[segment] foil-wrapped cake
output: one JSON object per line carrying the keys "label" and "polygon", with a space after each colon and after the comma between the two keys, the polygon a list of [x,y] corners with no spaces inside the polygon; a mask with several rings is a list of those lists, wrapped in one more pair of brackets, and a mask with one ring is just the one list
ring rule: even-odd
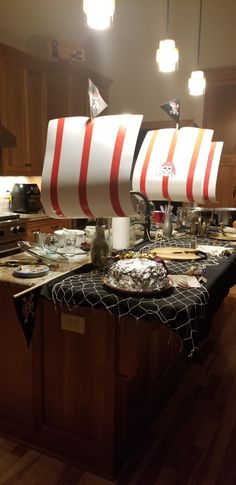
{"label": "foil-wrapped cake", "polygon": [[162,263],[146,259],[138,259],[132,259],[120,260],[110,266],[107,272],[105,282],[111,286],[125,291],[146,293],[151,292],[162,291],[168,288],[170,284],[165,266]]}

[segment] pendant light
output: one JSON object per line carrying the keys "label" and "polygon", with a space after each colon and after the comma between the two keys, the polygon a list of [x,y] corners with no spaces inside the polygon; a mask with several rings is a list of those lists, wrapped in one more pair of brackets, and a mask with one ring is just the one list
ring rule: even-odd
{"label": "pendant light", "polygon": [[87,26],[93,29],[99,30],[103,30],[107,29],[112,25],[115,8],[115,0],[83,0],[83,10],[87,18]]}
{"label": "pendant light", "polygon": [[166,28],[167,38],[159,42],[159,47],[156,52],[156,61],[159,67],[159,71],[164,72],[172,72],[176,70],[178,66],[179,52],[175,45],[175,41],[169,38],[169,12],[170,0],[167,0],[167,13]]}
{"label": "pendant light", "polygon": [[[190,95],[197,96],[203,95],[205,91],[206,84],[206,80],[204,74],[204,72],[200,70],[195,70],[197,71],[192,71],[191,76],[188,81],[188,86]],[[199,19],[198,41],[197,65],[199,67],[200,53],[201,30],[202,14],[202,0],[200,0]]]}

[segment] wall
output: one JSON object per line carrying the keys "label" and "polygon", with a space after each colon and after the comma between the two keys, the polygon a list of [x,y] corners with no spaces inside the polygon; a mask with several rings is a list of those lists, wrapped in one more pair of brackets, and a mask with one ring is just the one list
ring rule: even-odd
{"label": "wall", "polygon": [[[158,41],[166,35],[166,0],[116,0],[116,10],[113,29],[103,32],[94,32],[85,27],[81,0],[43,0],[36,2],[29,0],[1,0],[0,39],[19,48],[41,56],[45,55],[46,40],[52,38],[76,41],[85,49],[87,63],[100,72],[114,80],[111,88],[110,113],[130,112],[143,113],[145,120],[154,120],[167,119],[167,115],[160,109],[160,104],[173,97],[181,97],[181,118],[194,118],[197,123],[201,125],[203,102],[203,97],[194,98],[188,95],[187,83],[191,70],[197,68],[197,49],[199,9],[199,0],[170,0],[169,34],[177,40],[180,51],[179,69],[176,73],[164,74],[158,72],[155,61],[155,54]],[[236,0],[203,0],[203,9],[199,67],[210,67],[236,64],[236,30],[234,26],[236,15]]]}

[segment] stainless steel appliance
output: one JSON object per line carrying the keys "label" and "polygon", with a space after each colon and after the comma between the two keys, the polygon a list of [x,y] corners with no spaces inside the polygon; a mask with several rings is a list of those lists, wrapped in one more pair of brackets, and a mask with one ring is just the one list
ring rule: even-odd
{"label": "stainless steel appliance", "polygon": [[31,183],[27,184],[23,183],[15,183],[12,190],[11,194],[12,202],[12,208],[11,206],[13,212],[22,213],[37,213],[42,208],[41,201],[41,197],[40,190],[37,184]]}
{"label": "stainless steel appliance", "polygon": [[222,224],[225,226],[231,226],[234,220],[236,220],[236,208],[221,208],[187,207],[182,207],[177,209],[177,223],[178,227],[183,229],[184,227],[192,234],[204,235],[211,226],[222,226]]}
{"label": "stainless steel appliance", "polygon": [[20,250],[17,244],[17,241],[25,239],[26,235],[26,223],[24,219],[20,219],[18,214],[8,213],[1,213],[0,216],[0,257],[6,256],[20,252]]}

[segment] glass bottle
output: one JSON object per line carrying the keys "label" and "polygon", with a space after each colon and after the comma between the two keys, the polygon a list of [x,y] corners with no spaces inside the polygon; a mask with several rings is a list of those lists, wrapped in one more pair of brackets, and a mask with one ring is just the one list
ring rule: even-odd
{"label": "glass bottle", "polygon": [[167,212],[166,214],[165,212],[165,217],[164,222],[162,228],[162,232],[165,237],[171,237],[173,229],[172,222],[172,214]]}
{"label": "glass bottle", "polygon": [[92,242],[90,252],[91,262],[94,266],[102,268],[106,267],[107,263],[107,258],[109,255],[109,245],[105,237],[105,232],[104,227],[101,223],[101,219],[97,219],[95,236]]}

